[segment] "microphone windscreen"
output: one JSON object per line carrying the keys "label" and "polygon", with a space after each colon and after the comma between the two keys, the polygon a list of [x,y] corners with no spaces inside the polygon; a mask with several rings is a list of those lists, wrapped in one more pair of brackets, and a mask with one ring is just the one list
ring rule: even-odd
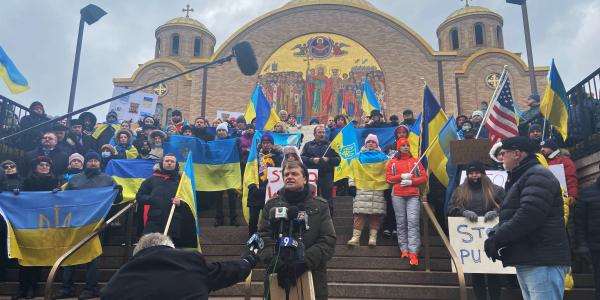
{"label": "microphone windscreen", "polygon": [[236,58],[237,63],[240,70],[244,75],[251,76],[257,72],[258,68],[256,57],[252,48],[249,42],[244,41],[237,44],[233,46],[232,50],[233,54]]}
{"label": "microphone windscreen", "polygon": [[293,220],[297,218],[298,214],[298,207],[294,206],[292,206],[288,208],[288,220]]}

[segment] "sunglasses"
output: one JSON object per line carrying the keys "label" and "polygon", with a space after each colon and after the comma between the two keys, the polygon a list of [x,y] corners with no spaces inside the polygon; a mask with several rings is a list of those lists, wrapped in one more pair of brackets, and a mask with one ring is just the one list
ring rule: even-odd
{"label": "sunglasses", "polygon": [[4,164],[3,169],[7,170],[8,169],[12,169],[16,168],[16,165],[5,165]]}

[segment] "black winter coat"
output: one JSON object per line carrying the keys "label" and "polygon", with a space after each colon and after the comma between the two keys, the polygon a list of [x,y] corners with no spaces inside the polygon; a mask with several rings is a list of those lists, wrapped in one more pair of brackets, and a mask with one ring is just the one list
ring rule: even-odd
{"label": "black winter coat", "polygon": [[576,240],[578,246],[586,246],[593,251],[600,251],[600,178],[599,176],[594,184],[581,190],[575,206],[575,216],[574,214]]}
{"label": "black winter coat", "polygon": [[529,155],[514,169],[509,173],[505,199],[502,203],[499,218],[499,224],[493,229],[495,237],[501,247],[507,247],[501,251],[501,259],[504,266],[527,265],[540,266],[557,265],[570,266],[570,250],[564,220],[564,214],[562,194],[559,182],[552,173],[541,165],[535,156]]}
{"label": "black winter coat", "polygon": [[[329,147],[329,142],[325,141],[321,142],[314,140],[306,143],[302,149],[301,158],[306,167],[310,169],[318,169],[319,174],[319,178],[323,178],[326,176],[332,176],[334,171],[335,166],[339,165],[341,160],[337,153]],[[318,164],[314,164],[311,160],[311,158],[320,158],[324,156],[330,160],[326,163],[321,160]]]}
{"label": "black winter coat", "polygon": [[[47,156],[52,160],[52,171],[57,177],[61,177],[66,171],[68,166],[68,162],[69,154],[62,151],[58,148],[53,149]],[[39,156],[44,156],[44,152],[40,146],[36,149],[25,153],[25,161],[27,164],[26,168],[22,168],[25,170],[31,170],[33,166],[31,166],[31,161]]]}
{"label": "black winter coat", "polygon": [[12,191],[16,189],[20,189],[19,190],[23,189],[23,181],[21,177],[17,174],[11,174],[9,175],[2,175],[0,178],[0,190],[5,191]]}
{"label": "black winter coat", "polygon": [[[39,144],[41,138],[44,132],[50,130],[50,125],[46,125],[29,131],[23,134],[19,138],[19,144],[23,150],[29,151],[35,149]],[[21,118],[19,126],[19,130],[21,130],[37,125],[46,121],[51,120],[44,114],[38,114],[33,112],[29,115],[25,116]]]}
{"label": "black winter coat", "polygon": [[35,175],[32,175],[24,180],[23,187],[23,191],[51,191],[54,189],[59,187],[59,180],[53,176],[47,177],[39,177]]}
{"label": "black winter coat", "polygon": [[88,151],[92,150],[97,151],[99,147],[96,140],[90,136],[82,133],[81,140],[80,142],[79,139],[75,134],[69,133],[65,138],[65,142],[73,148],[73,151],[78,153],[84,156]]}
{"label": "black winter coat", "polygon": [[[163,233],[172,205],[172,199],[176,194],[180,178],[179,174],[172,176],[165,180],[164,178],[156,175],[161,174],[165,174],[161,171],[157,171],[150,177],[143,181],[136,195],[136,199],[143,205],[150,205],[147,221],[144,229],[144,233],[158,232]],[[181,236],[181,224],[182,220],[181,209],[188,209],[183,202],[180,206],[175,208],[168,235],[177,241]]]}
{"label": "black winter coat", "polygon": [[166,246],[154,246],[140,251],[113,276],[101,292],[101,299],[106,300],[118,299],[123,300],[131,300],[138,299],[142,300],[185,299],[196,299],[201,300],[208,299],[209,292],[224,288],[244,280],[251,271],[250,264],[243,260],[208,263],[202,254],[192,251],[173,249]]}

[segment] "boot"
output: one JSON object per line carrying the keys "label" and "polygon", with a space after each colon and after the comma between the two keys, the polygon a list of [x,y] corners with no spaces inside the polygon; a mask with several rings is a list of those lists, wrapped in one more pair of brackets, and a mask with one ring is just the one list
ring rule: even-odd
{"label": "boot", "polygon": [[347,242],[347,245],[355,247],[359,246],[360,242],[361,230],[354,229],[352,238]]}
{"label": "boot", "polygon": [[419,265],[419,261],[416,253],[409,253],[409,264],[414,267],[418,266]]}
{"label": "boot", "polygon": [[370,231],[368,245],[372,247],[376,246],[377,236],[378,230],[376,229],[371,229]]}

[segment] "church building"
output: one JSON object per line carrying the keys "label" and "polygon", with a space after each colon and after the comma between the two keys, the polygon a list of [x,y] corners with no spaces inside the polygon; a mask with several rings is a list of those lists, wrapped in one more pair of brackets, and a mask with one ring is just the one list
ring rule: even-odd
{"label": "church building", "polygon": [[[325,119],[341,113],[357,118],[361,116],[361,86],[367,80],[379,101],[385,115],[400,114],[406,108],[420,113],[424,82],[429,86],[448,115],[469,114],[480,107],[482,101],[490,100],[504,66],[508,66],[513,98],[523,109],[523,102],[531,93],[527,66],[520,54],[504,49],[503,17],[484,7],[467,5],[450,14],[437,28],[438,45],[436,50],[414,30],[366,0],[291,0],[283,6],[258,17],[235,32],[215,50],[216,38],[205,25],[189,16],[175,18],[158,27],[155,32],[155,58],[140,65],[129,78],[114,78],[113,83],[117,87],[135,88],[227,56],[235,44],[244,41],[250,42],[256,54],[259,70],[255,76],[244,76],[234,62],[211,67],[206,71],[196,71],[155,86],[145,92],[157,94],[159,101],[156,110],[163,124],[170,118],[170,112],[176,109],[182,111],[184,118],[192,120],[199,115],[214,120],[218,111],[245,112],[254,87],[259,83],[265,95],[278,110],[283,109],[295,114],[305,123],[312,118]],[[548,67],[535,67],[535,74],[539,91],[545,90]]]}

